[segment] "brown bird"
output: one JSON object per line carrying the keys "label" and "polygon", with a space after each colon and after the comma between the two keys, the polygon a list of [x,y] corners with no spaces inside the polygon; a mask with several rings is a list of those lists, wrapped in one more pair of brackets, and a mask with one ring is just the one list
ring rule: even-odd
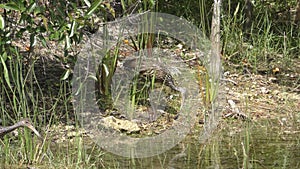
{"label": "brown bird", "polygon": [[156,82],[164,83],[165,85],[169,86],[172,90],[177,91],[182,93],[186,91],[182,88],[175,85],[173,78],[169,71],[165,68],[164,68],[159,65],[155,65],[155,64],[150,66],[150,65],[147,66],[143,63],[140,64],[138,58],[133,58],[131,59],[127,59],[123,64],[123,65],[125,68],[126,69],[135,70],[136,67],[140,68],[138,70],[138,72],[139,76],[144,78],[145,79],[150,79],[153,77],[155,77]]}
{"label": "brown bird", "polygon": [[173,90],[181,93],[181,102],[180,111],[181,109],[184,104],[186,96],[186,89],[182,87],[179,87],[175,85],[174,80],[168,68],[165,67],[159,64],[152,63],[151,61],[147,60],[144,62],[142,62],[141,58],[131,58],[124,61],[123,64],[124,70],[129,70],[132,74],[136,73],[131,71],[137,71],[137,75],[140,79],[141,77],[142,82],[145,82],[146,79],[151,80],[154,76],[155,81],[163,84],[169,87]]}
{"label": "brown bird", "polygon": [[9,133],[20,127],[27,127],[33,131],[39,138],[42,138],[40,134],[35,128],[32,124],[30,120],[26,118],[21,120],[15,124],[11,126],[7,126],[7,127],[0,126],[0,138],[1,138],[8,133]]}

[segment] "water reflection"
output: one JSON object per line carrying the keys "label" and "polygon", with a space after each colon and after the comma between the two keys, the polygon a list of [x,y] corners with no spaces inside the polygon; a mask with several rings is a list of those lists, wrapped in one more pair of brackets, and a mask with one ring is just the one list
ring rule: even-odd
{"label": "water reflection", "polygon": [[288,134],[279,129],[275,130],[274,128],[264,127],[249,126],[235,131],[234,132],[232,127],[225,128],[219,132],[205,144],[199,144],[197,137],[190,136],[177,146],[166,152],[157,156],[149,158],[135,159],[125,158],[109,154],[103,156],[104,165],[108,168],[134,168],[138,169],[151,168],[176,169],[215,168],[300,168],[300,133],[294,132]]}

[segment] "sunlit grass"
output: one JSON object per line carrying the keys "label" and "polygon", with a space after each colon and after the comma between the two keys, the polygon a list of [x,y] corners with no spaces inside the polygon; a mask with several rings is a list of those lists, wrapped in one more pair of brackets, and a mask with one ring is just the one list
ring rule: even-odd
{"label": "sunlit grass", "polygon": [[[0,155],[1,163],[9,167],[38,166],[38,168],[123,168],[127,166],[134,168],[146,167],[163,168],[169,163],[172,154],[165,154],[158,156],[156,160],[148,159],[119,159],[113,155],[109,155],[100,149],[98,145],[86,142],[87,138],[80,136],[68,138],[63,133],[61,137],[66,137],[65,142],[57,143],[53,140],[56,133],[48,133],[49,128],[56,124],[75,124],[75,131],[80,130],[81,126],[76,122],[77,118],[73,113],[71,92],[71,84],[66,80],[62,80],[52,85],[58,85],[55,92],[44,93],[45,89],[37,81],[36,73],[33,65],[35,61],[25,69],[20,56],[16,53],[17,59],[9,61],[9,76],[11,80],[10,86],[2,80],[1,93],[1,99],[6,98],[5,102],[1,100],[1,115],[4,125],[18,120],[23,117],[30,117],[39,131],[41,131],[45,139],[39,140],[28,130],[19,129],[19,136],[6,135],[0,142]],[[293,107],[294,111],[287,115],[287,119],[280,117],[274,121],[267,121],[255,123],[248,121],[239,123],[232,119],[223,121],[217,137],[210,140],[204,145],[192,145],[191,141],[183,142],[188,148],[187,155],[181,164],[188,163],[201,168],[215,166],[237,166],[237,168],[259,168],[264,167],[263,160],[268,159],[276,160],[276,164],[283,168],[289,168],[293,164],[298,164],[294,161],[296,152],[290,151],[299,146],[299,137],[293,137],[289,134],[298,130],[300,114],[297,106],[287,98],[283,98],[287,107]],[[249,28],[250,36],[246,37],[241,26],[245,19],[242,12],[242,5],[231,10],[234,15],[224,15],[222,19],[222,34],[224,62],[235,63],[239,65],[238,72],[243,72],[245,64],[253,68],[249,73],[258,73],[263,65],[271,70],[273,67],[280,66],[280,70],[288,70],[299,53],[299,40],[298,27],[291,25],[281,27],[273,22],[268,13],[263,14],[254,19],[253,25]],[[200,18],[200,27],[204,33],[209,34],[209,19],[203,14],[210,10],[205,8],[204,0],[196,3],[202,6],[199,10]],[[132,95],[132,107],[135,107],[138,101],[147,98],[149,93],[145,92],[138,95]],[[211,100],[205,93],[210,93],[208,82],[209,77],[202,77],[203,83],[207,85],[202,97],[208,104]],[[146,48],[148,43],[152,43],[150,37],[141,36],[137,44],[140,48]],[[190,1],[184,11],[179,11],[185,14],[190,13],[193,6]],[[148,80],[150,89],[154,89],[155,77]],[[138,83],[134,83],[132,91],[136,93],[142,90],[137,88]],[[278,60],[278,64],[270,65],[270,60]],[[274,153],[277,157],[268,157],[266,153]],[[280,146],[272,146],[274,139]],[[278,109],[276,113],[280,114],[285,109]],[[248,99],[240,101],[247,105]],[[230,71],[236,71],[235,68],[226,68]],[[257,131],[252,129],[255,127],[262,127]],[[268,151],[269,148],[272,152],[260,152],[261,150]],[[251,117],[251,113],[246,111],[247,115]],[[224,160],[224,156],[231,156]],[[276,167],[276,165],[268,164],[270,166]],[[261,139],[265,142],[257,142]],[[278,32],[273,30],[278,28]],[[265,159],[260,160],[261,156]],[[298,132],[293,134],[297,136]],[[291,145],[286,146],[289,142]]]}

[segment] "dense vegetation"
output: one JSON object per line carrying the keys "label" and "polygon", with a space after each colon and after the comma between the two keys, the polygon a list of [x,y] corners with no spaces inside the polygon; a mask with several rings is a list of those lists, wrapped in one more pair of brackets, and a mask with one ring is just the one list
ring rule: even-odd
{"label": "dense vegetation", "polygon": [[[0,5],[0,106],[0,119],[2,119],[2,125],[7,125],[11,122],[21,118],[30,117],[38,128],[47,128],[53,124],[77,124],[73,112],[71,91],[72,70],[86,38],[97,32],[104,22],[113,21],[119,18],[135,13],[141,13],[147,10],[172,14],[186,19],[199,27],[207,37],[210,37],[213,0],[187,0],[183,1],[173,0],[147,0],[143,1],[127,0],[115,0],[110,2],[99,0],[90,1],[86,0],[67,1],[63,0],[46,0],[42,1],[26,0],[4,0]],[[221,32],[222,60],[224,64],[224,71],[228,71],[273,76],[277,78],[274,82],[280,85],[289,87],[299,95],[300,68],[300,31],[298,14],[300,11],[300,7],[295,0],[275,1],[276,0],[256,1],[224,0],[222,4],[221,21]],[[28,164],[33,163],[42,163],[43,152],[47,152],[51,144],[51,140],[44,145],[32,146],[29,132],[26,138],[20,145],[24,146],[20,153],[10,150],[10,141],[7,136],[0,146],[0,163],[17,164],[21,161]],[[64,163],[71,165],[85,165],[79,162],[88,163],[87,156],[80,159],[79,155]],[[149,47],[147,39],[142,46],[137,45],[140,49]],[[4,154],[14,154],[16,158],[11,158]],[[52,156],[48,159],[59,160]],[[152,35],[145,35],[150,40]],[[79,145],[83,140],[77,140]]]}

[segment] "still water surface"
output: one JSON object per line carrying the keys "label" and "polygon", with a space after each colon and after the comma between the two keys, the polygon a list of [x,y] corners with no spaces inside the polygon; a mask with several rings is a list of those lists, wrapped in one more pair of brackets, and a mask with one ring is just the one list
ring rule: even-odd
{"label": "still water surface", "polygon": [[107,153],[103,157],[104,166],[108,168],[126,168],[130,169],[134,168],[139,169],[156,169],[160,168],[177,169],[213,168],[237,169],[238,168],[294,168],[300,168],[300,132],[290,128],[273,127],[272,125],[263,126],[255,125],[248,125],[246,128],[244,124],[240,126],[230,127],[224,128],[218,132],[204,144],[200,144],[196,136],[190,136],[177,146],[162,154],[149,158],[134,159],[126,158]]}

